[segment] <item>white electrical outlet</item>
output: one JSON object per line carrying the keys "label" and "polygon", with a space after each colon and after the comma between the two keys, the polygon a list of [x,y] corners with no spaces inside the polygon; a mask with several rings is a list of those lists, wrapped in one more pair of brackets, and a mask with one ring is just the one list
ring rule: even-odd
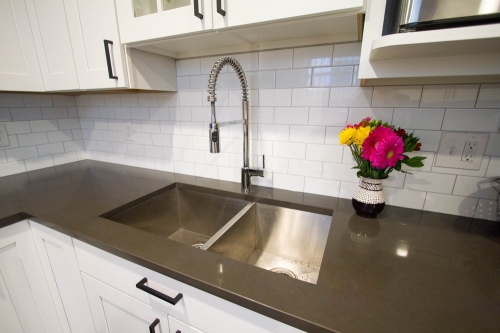
{"label": "white electrical outlet", "polygon": [[490,134],[476,133],[450,132],[443,132],[441,138],[436,158],[435,165],[437,167],[443,167],[460,169],[479,170],[480,168],[487,142]]}
{"label": "white electrical outlet", "polygon": [[131,122],[126,122],[125,125],[125,140],[131,142],[135,142],[134,140],[134,136],[133,123]]}
{"label": "white electrical outlet", "polygon": [[8,136],[5,125],[4,124],[0,124],[0,147],[3,147],[10,146],[10,142]]}

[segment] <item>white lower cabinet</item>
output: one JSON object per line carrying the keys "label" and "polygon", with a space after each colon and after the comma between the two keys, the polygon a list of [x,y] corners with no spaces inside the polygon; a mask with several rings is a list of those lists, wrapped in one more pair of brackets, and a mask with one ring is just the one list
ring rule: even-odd
{"label": "white lower cabinet", "polygon": [[203,333],[203,332],[180,321],[171,316],[168,316],[170,329],[170,333]]}
{"label": "white lower cabinet", "polygon": [[[185,324],[184,329],[188,332],[225,333],[296,333],[302,331],[217,297],[178,281],[160,274],[77,240],[74,240],[75,249],[80,267],[86,284],[90,277],[127,295],[139,303],[134,303],[130,300],[130,304],[143,304],[158,311],[171,316],[170,321],[173,326]],[[173,299],[182,294],[182,298],[174,305],[136,287],[137,283],[145,278],[147,279],[146,286]],[[171,333],[185,332],[180,327],[176,330],[169,329]],[[91,308],[98,307],[91,302]],[[123,317],[128,316],[123,309]],[[129,309],[133,315],[137,313]],[[99,321],[94,314],[94,320]],[[116,309],[114,313],[120,313]]]}
{"label": "white lower cabinet", "polygon": [[22,221],[0,229],[0,332],[11,333],[70,333],[66,317],[59,317],[55,305],[57,301],[53,299],[37,252],[28,221]]}
{"label": "white lower cabinet", "polygon": [[142,332],[169,333],[168,318],[166,314],[127,295],[111,287],[84,273],[82,273],[83,280],[86,288],[89,301],[96,327],[98,333],[137,333]]}

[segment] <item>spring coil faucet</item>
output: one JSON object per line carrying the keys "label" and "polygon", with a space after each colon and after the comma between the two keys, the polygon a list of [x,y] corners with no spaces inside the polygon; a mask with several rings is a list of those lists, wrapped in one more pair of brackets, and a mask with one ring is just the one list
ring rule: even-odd
{"label": "spring coil faucet", "polygon": [[[241,182],[242,188],[245,193],[249,192],[251,184],[251,177],[254,176],[264,177],[265,159],[263,155],[263,168],[249,168],[248,129],[249,124],[248,117],[249,110],[248,103],[248,86],[245,74],[240,64],[234,57],[228,56],[223,56],[217,60],[213,66],[209,76],[207,101],[211,102],[211,122],[209,126],[209,131],[210,153],[220,153],[220,144],[219,127],[235,124],[243,124],[243,165],[241,173]],[[221,70],[226,65],[231,66],[235,72],[240,82],[242,90],[242,110],[243,120],[220,123],[216,122],[216,112],[215,103],[217,99],[215,91],[218,77]]]}

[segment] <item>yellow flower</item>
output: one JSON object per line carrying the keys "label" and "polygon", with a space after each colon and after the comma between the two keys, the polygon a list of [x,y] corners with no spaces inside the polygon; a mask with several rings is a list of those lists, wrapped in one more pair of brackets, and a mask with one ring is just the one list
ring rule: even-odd
{"label": "yellow flower", "polygon": [[347,127],[349,128],[346,128],[339,133],[339,136],[340,144],[351,145],[354,141],[355,136],[357,131],[356,129],[352,127]]}
{"label": "yellow flower", "polygon": [[365,127],[359,127],[356,132],[353,142],[359,146],[363,146],[362,145],[367,137],[368,137],[371,131],[371,127],[367,126]]}

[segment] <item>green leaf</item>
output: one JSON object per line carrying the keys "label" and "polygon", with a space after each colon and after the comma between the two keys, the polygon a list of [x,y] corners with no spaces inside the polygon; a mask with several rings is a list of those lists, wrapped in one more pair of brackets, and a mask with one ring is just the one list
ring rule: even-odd
{"label": "green leaf", "polygon": [[372,172],[372,178],[374,179],[378,179],[379,177],[378,172],[374,170]]}
{"label": "green leaf", "polygon": [[402,162],[404,163],[410,167],[416,168],[423,167],[424,165],[422,162],[422,161],[410,159]]}

